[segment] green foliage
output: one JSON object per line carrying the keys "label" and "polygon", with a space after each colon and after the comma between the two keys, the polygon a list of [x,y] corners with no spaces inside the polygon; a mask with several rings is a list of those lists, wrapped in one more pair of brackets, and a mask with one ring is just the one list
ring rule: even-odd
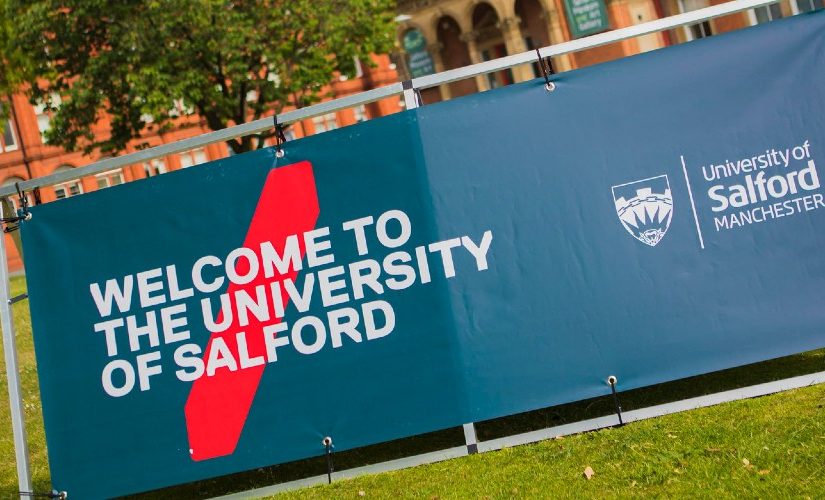
{"label": "green foliage", "polygon": [[[551,440],[399,471],[368,476],[288,493],[277,497],[294,499],[361,498],[438,498],[442,499],[489,498],[741,498],[821,498],[825,488],[825,386],[819,385],[761,398],[740,401],[634,423],[626,426]],[[594,474],[589,479],[584,471],[589,467]]]}
{"label": "green foliage", "polygon": [[[7,101],[9,97],[17,91],[21,85],[31,78],[32,65],[27,54],[15,40],[15,24],[13,16],[8,15],[8,0],[0,0],[0,99]],[[2,132],[10,113],[10,108],[6,105],[0,105],[0,132]]]}
{"label": "green foliage", "polygon": [[[353,76],[356,58],[368,62],[370,54],[386,52],[393,45],[393,0],[151,0],[116,2],[100,0],[6,0],[12,3],[10,15],[16,16],[17,42],[29,51],[39,83],[33,87],[32,99],[48,102],[54,92],[62,97],[62,104],[56,109],[47,140],[71,150],[118,152],[147,128],[166,130],[174,119],[187,110],[196,111],[210,129],[217,130],[290,106],[301,107],[319,100],[323,87],[338,74]],[[92,127],[103,118],[103,111],[110,119],[109,135],[94,134]],[[236,153],[253,148],[253,137],[228,142]]]}

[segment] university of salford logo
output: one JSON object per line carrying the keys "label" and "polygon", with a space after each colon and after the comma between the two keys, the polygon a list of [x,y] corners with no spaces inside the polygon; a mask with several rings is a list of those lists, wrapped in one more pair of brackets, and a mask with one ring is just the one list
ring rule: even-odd
{"label": "university of salford logo", "polygon": [[620,221],[630,234],[640,241],[650,246],[655,246],[660,242],[668,230],[672,216],[673,201],[667,175],[659,176],[626,183],[612,187],[615,209]]}

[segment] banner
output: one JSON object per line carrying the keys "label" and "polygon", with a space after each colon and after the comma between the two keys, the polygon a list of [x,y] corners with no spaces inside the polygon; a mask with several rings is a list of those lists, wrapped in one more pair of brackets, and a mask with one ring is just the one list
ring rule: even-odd
{"label": "banner", "polygon": [[322,437],[331,436],[338,451],[610,393],[605,378],[616,374],[622,391],[825,346],[825,203],[822,186],[825,151],[825,13],[815,13],[554,76],[557,90],[547,93],[542,79],[444,102],[287,143],[284,159],[267,149],[33,208],[22,233],[53,486],[79,498],[112,497],[323,454]]}

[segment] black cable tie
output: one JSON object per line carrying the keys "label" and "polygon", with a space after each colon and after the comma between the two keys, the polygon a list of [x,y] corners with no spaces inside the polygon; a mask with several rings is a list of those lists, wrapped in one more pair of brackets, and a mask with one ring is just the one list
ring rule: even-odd
{"label": "black cable tie", "polygon": [[3,231],[5,233],[10,233],[15,231],[19,229],[20,223],[22,221],[31,219],[31,214],[27,212],[25,213],[21,213],[21,215],[13,217],[0,217],[0,224],[4,224]]}
{"label": "black cable tie", "polygon": [[413,91],[414,91],[418,107],[420,107],[424,106],[423,98],[420,89],[414,87]]}
{"label": "black cable tie", "polygon": [[619,398],[618,397],[616,389],[617,377],[612,375],[607,378],[607,381],[610,386],[617,416],[619,421],[619,426],[623,426],[624,424],[622,416],[622,410]]}
{"label": "black cable tie", "polygon": [[328,436],[323,438],[322,444],[325,448],[326,456],[327,470],[328,480],[328,484],[331,484],[332,480],[331,474],[334,470],[333,459],[332,455],[334,446],[331,437]]}
{"label": "black cable tie", "polygon": [[3,226],[3,233],[10,233],[18,229],[21,222],[25,220],[30,220],[32,216],[28,209],[28,199],[20,187],[20,183],[16,181],[15,186],[19,198],[20,208],[15,216],[11,217],[0,217],[0,222]]}
{"label": "black cable tie", "polygon": [[[28,199],[25,195],[25,193],[21,190],[19,181],[15,183],[16,190],[18,195],[21,208],[20,210],[24,216],[31,216],[30,215],[28,209]],[[26,220],[31,217],[25,217]]]}
{"label": "black cable tie", "polygon": [[551,58],[543,58],[540,53],[540,49],[537,47],[536,52],[537,56],[539,65],[545,80],[545,88],[548,92],[552,92],[555,88],[555,84],[550,80],[550,75],[555,74]]}
{"label": "black cable tie", "polygon": [[27,299],[28,297],[27,293],[23,293],[23,294],[12,297],[8,299],[8,304],[12,305],[23,300]]}
{"label": "black cable tie", "polygon": [[283,125],[278,122],[278,116],[276,113],[273,117],[274,126],[275,130],[276,146],[276,155],[279,159],[284,156],[284,152],[282,147],[286,140],[284,129]]}

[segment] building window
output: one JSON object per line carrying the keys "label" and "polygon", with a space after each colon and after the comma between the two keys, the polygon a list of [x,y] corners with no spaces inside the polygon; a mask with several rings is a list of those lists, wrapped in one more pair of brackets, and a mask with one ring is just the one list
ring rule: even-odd
{"label": "building window", "polygon": [[778,4],[773,4],[753,9],[753,24],[760,24],[782,18],[781,6]]}
{"label": "building window", "polygon": [[184,116],[188,116],[194,114],[195,108],[185,103],[184,99],[176,99],[173,101],[173,105],[168,112],[169,116],[174,118]]}
{"label": "building window", "polygon": [[[707,37],[713,34],[710,22],[706,20],[695,24],[684,27],[686,36],[688,41],[701,38]],[[696,10],[708,7],[710,6],[708,0],[679,0],[678,3],[682,13]]]}
{"label": "building window", "polygon": [[36,116],[38,128],[40,132],[42,144],[46,144],[45,133],[49,130],[51,125],[50,123],[53,116],[52,110],[60,106],[62,102],[60,95],[56,93],[52,93],[49,97],[49,101],[47,102],[41,100],[34,108]]}
{"label": "building window", "polygon": [[364,105],[361,105],[355,108],[354,107],[354,111],[355,121],[358,123],[366,121],[369,119],[367,113],[366,109]]}
{"label": "building window", "polygon": [[102,173],[95,176],[97,180],[98,188],[102,189],[113,186],[123,184],[124,180],[122,171],[119,169],[114,170]]}
{"label": "building window", "polygon": [[[57,199],[61,199],[84,193],[80,180],[74,180],[64,183],[55,185],[53,188],[55,192]],[[73,167],[69,165],[64,165],[57,168],[54,173],[73,169]]]}
{"label": "building window", "polygon": [[166,164],[164,160],[160,158],[156,158],[142,164],[145,173],[147,177],[150,177],[162,174],[167,172]]}
{"label": "building window", "polygon": [[320,116],[315,117],[312,119],[315,131],[315,133],[319,133],[331,130],[337,129],[338,127],[337,121],[335,113],[328,113],[328,114]]}
{"label": "building window", "polygon": [[825,4],[824,0],[795,0],[796,6],[796,10],[800,13],[804,13],[819,9],[822,9]]}
{"label": "building window", "polygon": [[209,161],[206,152],[203,148],[196,149],[186,152],[180,154],[180,163],[182,168],[187,168],[196,165],[208,162]]}
{"label": "building window", "polygon": [[79,181],[72,181],[67,183],[56,185],[54,188],[57,199],[61,199],[80,194],[83,192],[82,187]]}
{"label": "building window", "polygon": [[51,117],[43,104],[38,104],[35,108],[35,110],[38,128],[41,136],[41,140],[45,145],[46,141],[45,134],[50,128]]}
{"label": "building window", "polygon": [[[514,81],[513,72],[509,69],[498,71],[499,72],[489,73],[486,75],[489,87],[492,89],[501,87],[512,84]],[[507,54],[505,46],[503,43],[497,44],[481,50],[481,56],[484,61],[488,61],[508,56]]]}
{"label": "building window", "polygon": [[14,151],[18,149],[16,138],[13,128],[14,128],[12,121],[8,119],[3,130],[2,137],[0,137],[0,152],[5,152]]}
{"label": "building window", "polygon": [[355,58],[354,62],[355,70],[355,77],[358,78],[362,78],[364,75],[364,69],[361,62],[358,58]]}

